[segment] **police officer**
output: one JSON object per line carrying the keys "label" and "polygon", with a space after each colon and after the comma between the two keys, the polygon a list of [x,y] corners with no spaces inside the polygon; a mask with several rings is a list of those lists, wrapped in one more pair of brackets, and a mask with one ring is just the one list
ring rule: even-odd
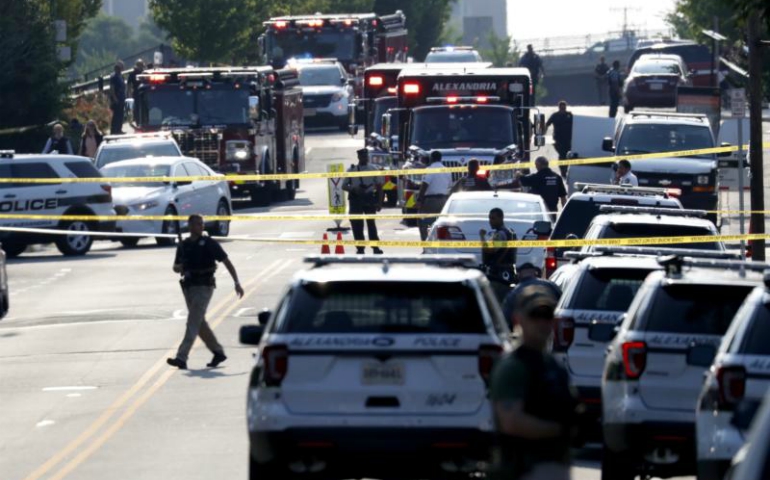
{"label": "police officer", "polygon": [[[452,174],[445,172],[425,174],[421,183],[419,192],[417,195],[416,206],[420,214],[432,214],[441,212],[448,197],[449,192],[452,187]],[[426,240],[431,224],[436,221],[437,217],[424,217],[419,220],[419,229],[422,242]],[[430,153],[430,165],[426,168],[431,169],[443,169],[442,156],[441,151],[435,150]]]}
{"label": "police officer", "polygon": [[[381,176],[374,177],[349,177],[343,185],[342,189],[348,192],[348,199],[350,204],[349,211],[350,215],[361,214],[373,215],[381,210],[383,198],[383,180]],[[379,171],[377,167],[369,164],[369,148],[364,148],[357,151],[358,165],[348,171]],[[357,242],[364,240],[363,220],[350,220],[354,238]],[[379,240],[377,228],[374,218],[366,219],[369,241],[375,241]],[[378,247],[373,247],[373,253],[382,255],[383,251]],[[365,247],[356,247],[358,254],[365,254]]]}
{"label": "police officer", "polygon": [[535,161],[536,173],[524,176],[519,172],[514,185],[518,184],[532,188],[532,193],[538,194],[542,197],[547,208],[552,212],[553,217],[558,210],[558,203],[560,199],[563,206],[566,202],[566,196],[567,194],[563,179],[549,168],[549,164],[547,158],[540,156]]}
{"label": "police officer", "polygon": [[605,61],[605,57],[601,55],[600,61],[595,67],[595,71],[594,71],[599,99],[601,106],[606,104],[607,91],[606,86],[606,76],[610,69],[609,65]]}
{"label": "police officer", "polygon": [[[572,147],[573,114],[567,111],[567,102],[563,100],[558,103],[558,111],[552,114],[549,118],[546,124],[546,128],[553,126],[553,133],[554,147],[558,153],[560,160],[565,160]],[[567,167],[561,167],[562,175],[566,175]]]}
{"label": "police officer", "polygon": [[532,91],[530,101],[531,106],[535,106],[537,88],[540,80],[541,72],[544,73],[543,62],[539,55],[535,53],[532,44],[527,44],[527,51],[521,58],[518,65],[521,67],[527,68],[530,72],[532,87]]}
{"label": "police officer", "polygon": [[493,369],[489,388],[497,437],[497,441],[492,453],[491,479],[538,480],[568,480],[570,476],[570,448],[582,408],[575,391],[569,384],[569,375],[547,351],[547,346],[555,324],[554,313],[557,300],[549,288],[539,285],[529,285],[518,296],[514,310],[514,319],[521,328],[521,343],[513,352],[500,360]]}
{"label": "police officer", "polygon": [[179,244],[173,267],[174,272],[182,274],[181,283],[188,311],[186,331],[175,357],[167,359],[167,364],[186,370],[189,353],[197,336],[199,336],[206,346],[214,355],[212,361],[206,366],[215,367],[227,359],[223,348],[205,319],[206,310],[215,290],[215,280],[216,262],[223,262],[235,283],[235,290],[239,297],[243,297],[244,291],[239,282],[235,268],[218,242],[204,235],[204,221],[202,216],[193,213],[188,219],[190,236]]}
{"label": "police officer", "polygon": [[508,293],[503,301],[502,308],[505,320],[509,322],[513,323],[513,312],[517,297],[528,285],[540,285],[550,290],[557,300],[561,297],[562,293],[561,289],[552,281],[542,278],[542,270],[528,261],[517,268],[517,278],[518,282],[515,288]]}
{"label": "police officer", "polygon": [[452,193],[463,191],[488,191],[492,189],[486,177],[478,177],[479,165],[479,161],[476,159],[472,159],[467,163],[468,173],[464,176],[457,180],[450,191],[450,195]]}
{"label": "police officer", "polygon": [[489,223],[492,230],[488,232],[484,229],[480,229],[479,234],[482,244],[482,262],[494,289],[499,299],[503,299],[508,292],[511,284],[514,280],[515,275],[516,253],[515,248],[503,246],[499,247],[488,245],[488,242],[505,241],[513,241],[517,239],[515,232],[504,225],[504,212],[499,208],[493,208],[489,213]]}
{"label": "police officer", "polygon": [[620,62],[615,60],[612,65],[612,69],[607,74],[608,88],[610,100],[609,117],[611,118],[615,118],[617,113],[618,107],[622,96],[623,76],[620,70]]}
{"label": "police officer", "polygon": [[631,164],[629,160],[624,159],[617,162],[618,163],[612,166],[616,173],[612,179],[612,183],[616,185],[638,187],[639,185],[638,178],[631,170]]}

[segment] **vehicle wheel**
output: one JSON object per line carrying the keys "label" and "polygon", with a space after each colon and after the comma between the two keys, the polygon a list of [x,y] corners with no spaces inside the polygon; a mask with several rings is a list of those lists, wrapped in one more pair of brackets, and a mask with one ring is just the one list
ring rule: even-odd
{"label": "vehicle wheel", "polygon": [[78,256],[85,255],[91,248],[93,241],[93,237],[86,234],[92,230],[89,224],[84,221],[73,221],[62,225],[62,229],[74,232],[65,236],[58,236],[55,242],[58,249],[64,256]]}
{"label": "vehicle wheel", "polygon": [[120,242],[124,247],[128,248],[132,248],[136,247],[140,239],[137,237],[125,237],[120,240]]}
{"label": "vehicle wheel", "polygon": [[617,453],[610,450],[605,446],[603,450],[601,470],[601,480],[634,480],[636,477],[635,466],[630,456],[626,453]]}
{"label": "vehicle wheel", "polygon": [[[217,221],[213,227],[208,231],[211,236],[227,237],[229,235],[230,227],[230,221]],[[216,216],[230,216],[230,211],[227,204],[224,200],[220,200],[217,209]]]}
{"label": "vehicle wheel", "polygon": [[[166,234],[171,234],[176,235],[179,233],[180,229],[179,221],[175,220],[171,221],[167,220],[163,220],[162,229],[161,233]],[[173,238],[156,237],[156,241],[159,246],[170,246],[175,245],[177,239]],[[167,207],[163,215],[175,215],[177,214],[176,210],[172,207]]]}
{"label": "vehicle wheel", "polygon": [[6,254],[6,258],[14,258],[22,254],[26,249],[27,245],[23,243],[13,242],[2,242],[2,248]]}

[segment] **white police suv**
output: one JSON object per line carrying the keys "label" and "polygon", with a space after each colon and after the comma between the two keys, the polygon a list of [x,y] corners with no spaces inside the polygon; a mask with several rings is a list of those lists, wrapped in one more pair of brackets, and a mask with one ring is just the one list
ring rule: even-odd
{"label": "white police suv", "polygon": [[162,157],[181,157],[183,154],[178,144],[170,132],[154,132],[146,133],[115,135],[106,135],[97,151],[94,160],[94,164],[99,170],[112,163],[132,159]]}
{"label": "white police suv", "polygon": [[241,343],[259,346],[258,360],[251,374],[247,413],[250,442],[250,479],[298,479],[314,473],[327,478],[383,478],[417,474],[417,478],[443,478],[474,473],[487,458],[493,426],[486,385],[495,359],[511,348],[509,331],[487,279],[470,256],[425,255],[417,257],[307,257],[314,267],[296,274],[274,313],[262,312],[259,326],[244,326],[241,330]]}
{"label": "white police suv", "polygon": [[711,365],[717,348],[738,309],[753,288],[761,283],[764,264],[726,260],[715,260],[670,256],[659,259],[665,271],[652,272],[639,289],[615,338],[609,346],[602,379],[602,419],[605,450],[602,463],[602,480],[624,480],[646,475],[662,477],[693,475],[696,469],[695,409],[706,369]]}
{"label": "white police suv", "polygon": [[[112,200],[111,187],[108,183],[0,183],[0,213],[23,215],[58,215],[115,216]],[[25,251],[28,245],[54,243],[63,255],[83,255],[90,250],[94,237],[85,233],[95,231],[110,232],[115,230],[115,220],[77,220],[69,221],[41,218],[2,218],[0,222],[0,227],[70,230],[72,234],[60,235],[37,232],[0,231],[3,250],[9,258],[16,257]],[[1,151],[0,156],[0,178],[38,179],[47,178],[98,178],[102,176],[87,157],[51,154],[17,155],[12,151]]]}
{"label": "white police suv", "polygon": [[696,419],[698,474],[698,480],[721,480],[728,471],[733,458],[745,443],[750,425],[766,394],[770,388],[770,273],[765,272],[764,286],[756,287],[743,304],[723,339],[716,357],[707,375],[696,409]]}

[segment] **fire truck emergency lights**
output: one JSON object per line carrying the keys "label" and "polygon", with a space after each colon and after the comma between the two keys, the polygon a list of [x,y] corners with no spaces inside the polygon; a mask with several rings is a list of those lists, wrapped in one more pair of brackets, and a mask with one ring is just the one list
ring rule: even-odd
{"label": "fire truck emergency lights", "polygon": [[277,28],[283,28],[287,27],[288,23],[285,21],[276,21],[273,25]]}
{"label": "fire truck emergency lights", "polygon": [[166,74],[151,74],[149,79],[151,84],[152,83],[162,83],[166,81],[168,79],[170,75]]}

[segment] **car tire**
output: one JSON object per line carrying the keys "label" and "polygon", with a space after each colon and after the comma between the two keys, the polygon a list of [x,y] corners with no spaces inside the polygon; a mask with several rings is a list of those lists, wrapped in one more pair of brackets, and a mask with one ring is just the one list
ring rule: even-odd
{"label": "car tire", "polygon": [[634,480],[637,476],[634,463],[629,455],[624,452],[613,452],[605,446],[603,449],[601,468],[601,480]]}
{"label": "car tire", "polygon": [[63,235],[57,236],[55,243],[58,250],[65,256],[81,256],[86,254],[91,248],[93,241],[93,237],[89,235],[77,235],[77,231],[87,233],[92,231],[91,225],[87,222],[79,220],[65,223],[61,225],[61,229],[72,231],[74,235]]}
{"label": "car tire", "polygon": [[126,237],[124,238],[119,240],[123,247],[128,248],[132,248],[136,247],[140,239],[137,237]]}
{"label": "car tire", "polygon": [[[179,220],[168,221],[170,220],[163,220],[161,233],[166,234],[172,234],[177,235],[180,231]],[[156,243],[160,246],[172,246],[176,244],[176,238],[170,238],[156,237]],[[168,206],[164,213],[165,216],[174,215],[178,215],[174,207]]]}
{"label": "car tire", "polygon": [[[230,229],[230,221],[217,221],[208,231],[209,235],[213,236],[226,237],[229,235]],[[220,200],[217,207],[216,216],[230,216],[230,210],[225,200]]]}
{"label": "car tire", "polygon": [[23,253],[27,249],[27,245],[23,243],[15,242],[2,242],[2,248],[5,253],[7,258],[13,258],[17,257]]}

